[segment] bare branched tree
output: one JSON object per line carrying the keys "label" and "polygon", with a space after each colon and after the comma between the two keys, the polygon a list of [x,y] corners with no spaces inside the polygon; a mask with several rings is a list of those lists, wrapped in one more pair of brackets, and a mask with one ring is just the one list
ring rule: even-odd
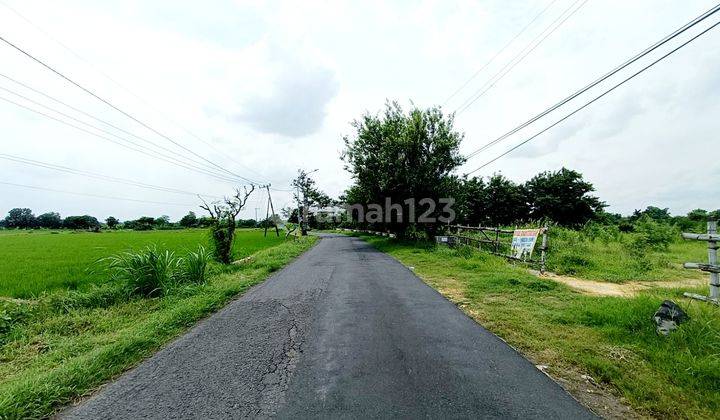
{"label": "bare branched tree", "polygon": [[203,203],[200,207],[208,212],[213,222],[211,229],[213,244],[213,253],[216,260],[222,263],[229,264],[232,260],[232,246],[235,238],[236,222],[236,218],[240,212],[245,206],[249,196],[253,193],[255,186],[251,185],[249,189],[245,186],[241,191],[238,187],[233,196],[224,198],[223,202],[218,202],[208,203],[200,197]]}

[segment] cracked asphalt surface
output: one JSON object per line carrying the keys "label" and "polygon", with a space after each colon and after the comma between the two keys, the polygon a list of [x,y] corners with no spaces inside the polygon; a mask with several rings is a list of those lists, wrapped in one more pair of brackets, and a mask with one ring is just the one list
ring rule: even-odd
{"label": "cracked asphalt surface", "polygon": [[360,239],[335,235],[325,235],[315,247],[263,283],[255,287],[83,403],[64,412],[61,417],[77,419],[200,418],[359,418],[466,418],[596,418],[565,391],[497,337],[485,330],[393,258],[379,252]]}

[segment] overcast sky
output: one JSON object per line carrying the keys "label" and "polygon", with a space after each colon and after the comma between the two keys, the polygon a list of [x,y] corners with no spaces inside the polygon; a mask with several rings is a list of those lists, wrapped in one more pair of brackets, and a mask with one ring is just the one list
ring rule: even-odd
{"label": "overcast sky", "polygon": [[[178,143],[237,174],[286,189],[298,168],[315,169],[320,188],[337,197],[351,182],[338,157],[343,147],[342,136],[351,133],[350,122],[364,113],[381,111],[387,98],[424,107],[440,105],[449,113],[455,110],[570,7],[581,5],[574,0],[488,1],[326,1],[180,1],[0,0],[0,34]],[[720,208],[720,162],[718,158],[720,101],[720,29],[716,29],[532,142],[476,173],[485,177],[497,171],[521,183],[539,171],[568,167],[582,172],[613,211],[624,213],[651,205],[669,207],[676,215],[694,208]],[[456,118],[456,128],[465,133],[463,153],[480,147],[581,87],[713,6],[713,1],[589,0],[510,72]],[[230,183],[137,153],[0,100],[0,153],[186,191],[219,196],[232,191]],[[38,214],[48,211],[125,219],[166,214],[176,219],[190,210],[199,211],[194,195],[156,191],[0,160],[0,215],[15,207],[30,207]],[[189,158],[199,159],[84,93],[5,44],[0,44],[0,72],[136,135]],[[576,102],[470,160],[459,172],[467,173],[583,104]],[[0,76],[0,97],[37,109],[42,109],[2,89],[9,89],[87,122],[96,123]],[[547,11],[447,104],[446,99],[548,5]],[[136,202],[27,189],[2,182],[101,196],[165,203]],[[255,193],[242,217],[265,213],[265,196]],[[290,194],[273,190],[275,209],[291,205]],[[31,24],[4,6],[3,2],[22,14]]]}

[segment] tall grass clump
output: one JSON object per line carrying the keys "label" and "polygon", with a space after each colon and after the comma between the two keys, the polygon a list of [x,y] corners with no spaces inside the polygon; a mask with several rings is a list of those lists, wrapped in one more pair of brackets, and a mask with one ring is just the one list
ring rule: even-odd
{"label": "tall grass clump", "polygon": [[161,251],[155,246],[149,246],[139,251],[127,251],[104,259],[108,264],[107,268],[111,275],[111,280],[124,282],[130,293],[146,296],[154,296],[169,288],[174,281],[174,274],[180,265],[180,261],[172,251],[165,250]]}
{"label": "tall grass clump", "polygon": [[182,259],[178,267],[178,271],[175,278],[180,282],[188,283],[204,283],[206,279],[208,266],[212,255],[203,247],[199,245],[197,251],[188,253],[186,257]]}
{"label": "tall grass clump", "polygon": [[100,260],[106,262],[111,279],[116,282],[122,282],[130,294],[134,294],[151,297],[164,293],[174,286],[190,283],[200,284],[205,282],[211,254],[201,245],[195,252],[188,253],[186,257],[179,257],[172,251],[159,249],[153,245],[138,251],[128,251]]}

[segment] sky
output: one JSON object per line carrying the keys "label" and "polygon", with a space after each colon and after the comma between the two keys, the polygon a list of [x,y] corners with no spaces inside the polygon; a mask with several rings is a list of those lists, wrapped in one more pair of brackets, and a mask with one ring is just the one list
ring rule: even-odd
{"label": "sky", "polygon": [[[220,167],[242,177],[272,185],[271,196],[276,209],[293,205],[288,186],[298,169],[314,170],[319,188],[337,198],[352,182],[339,157],[353,120],[382,110],[388,99],[423,108],[441,106],[445,113],[457,112],[454,127],[465,135],[460,151],[467,154],[494,139],[582,87],[712,7],[713,1],[634,0],[422,1],[180,1],[0,0],[0,35],[143,123],[144,127],[5,44],[0,44],[0,156],[18,157],[103,175],[101,180],[0,159],[0,216],[15,207],[29,207],[37,214],[56,210],[64,215],[90,214],[102,219],[112,215],[122,220],[163,215],[176,219],[192,210],[200,215],[198,193],[208,200],[231,193],[236,183],[206,174]],[[718,130],[720,82],[720,28],[716,28],[608,95],[513,152],[472,174],[486,177],[498,172],[520,183],[540,172],[569,168],[581,172],[612,211],[627,214],[650,205],[669,208],[674,215],[696,208],[720,209]],[[469,172],[548,126],[625,77],[617,77],[468,161],[457,174]],[[268,192],[252,194],[241,217],[265,216]],[[549,35],[500,79],[493,78],[544,33]],[[116,144],[123,138],[166,156],[158,158]],[[81,114],[11,81],[7,76],[85,113]],[[79,130],[16,105],[40,111],[85,129]],[[177,190],[159,191],[126,184],[127,180]],[[464,110],[463,103],[489,86],[488,90]],[[551,33],[548,28],[578,9]],[[88,123],[112,133],[100,133]]]}

